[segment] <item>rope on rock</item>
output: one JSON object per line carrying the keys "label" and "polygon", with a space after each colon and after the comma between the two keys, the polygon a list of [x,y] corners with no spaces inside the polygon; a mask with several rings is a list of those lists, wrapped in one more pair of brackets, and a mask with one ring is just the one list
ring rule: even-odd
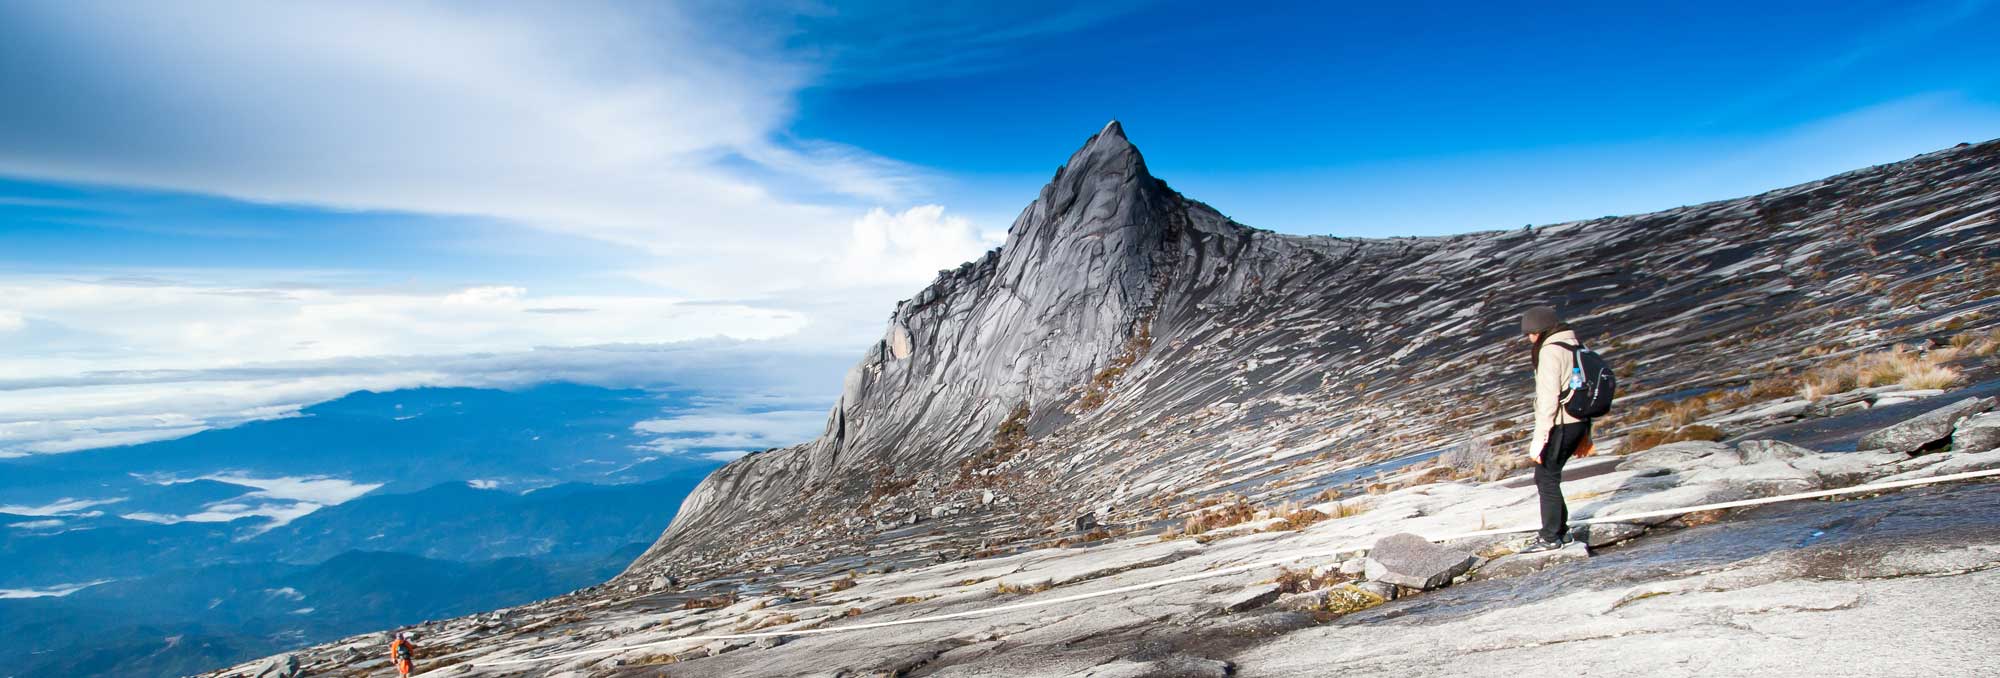
{"label": "rope on rock", "polygon": [[[1284,558],[1227,567],[1109,589],[964,611],[887,621],[819,628],[689,636],[616,647],[586,649],[543,656],[466,663],[471,666],[499,666],[564,660],[602,654],[609,654],[695,641],[746,639],[837,633],[967,618],[1115,595],[1293,563],[1303,559],[1337,555],[1333,552],[1300,554]],[[1930,477],[1868,484],[1844,488],[1607,516],[1571,521],[1570,525],[1624,522],[1809,499],[1875,492],[1986,477],[2000,476],[2000,468]],[[1429,538],[1434,542],[1535,531],[1539,525],[1473,531]]]}

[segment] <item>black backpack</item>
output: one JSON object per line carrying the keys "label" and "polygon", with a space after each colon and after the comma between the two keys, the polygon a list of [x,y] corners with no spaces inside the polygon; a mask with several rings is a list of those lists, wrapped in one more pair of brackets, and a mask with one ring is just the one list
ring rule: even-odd
{"label": "black backpack", "polygon": [[1555,345],[1571,350],[1573,358],[1573,369],[1561,394],[1566,412],[1577,419],[1590,420],[1604,415],[1610,411],[1615,391],[1616,379],[1613,371],[1602,357],[1589,349],[1575,344],[1555,343]]}

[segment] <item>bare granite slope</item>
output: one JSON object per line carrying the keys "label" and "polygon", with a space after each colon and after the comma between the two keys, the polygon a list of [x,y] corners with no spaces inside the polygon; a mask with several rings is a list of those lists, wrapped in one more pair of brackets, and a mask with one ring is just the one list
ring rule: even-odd
{"label": "bare granite slope", "polygon": [[[1244,227],[1159,182],[1114,122],[1078,151],[1014,224],[1004,248],[950,272],[896,309],[882,338],[852,371],[821,438],[736,460],[704,481],[657,544],[614,582],[517,608],[416,625],[425,676],[1420,676],[1491,672],[1494,666],[1557,666],[1576,674],[1758,677],[1988,675],[2000,670],[2000,608],[1982,603],[2000,589],[2000,484],[1989,478],[1743,510],[1612,520],[1641,512],[2000,468],[2000,357],[2000,141],[1967,145],[1756,196],[1641,215],[1440,238],[1366,240],[1279,235]],[[1517,452],[1527,434],[1525,352],[1514,332],[1519,307],[1555,302],[1623,372],[1623,399],[1598,431],[1606,456],[1574,463],[1565,486],[1575,518],[1609,517],[1561,552],[1517,555],[1518,534],[1426,542],[1534,519],[1535,489],[1520,475],[1471,476],[1429,462]],[[1771,381],[1900,346],[1951,356],[1962,377],[1940,389],[1854,382],[1809,392]],[[384,675],[386,636],[371,633],[212,673],[229,678]],[[1627,446],[1642,426],[1722,439]]]}

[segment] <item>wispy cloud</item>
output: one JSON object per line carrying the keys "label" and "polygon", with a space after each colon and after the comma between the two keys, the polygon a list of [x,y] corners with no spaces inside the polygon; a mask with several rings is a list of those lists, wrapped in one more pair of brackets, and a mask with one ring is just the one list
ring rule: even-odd
{"label": "wispy cloud", "polygon": [[[829,140],[798,138],[787,132],[798,93],[824,69],[769,30],[732,30],[722,8],[675,4],[455,5],[393,2],[287,3],[198,2],[140,5],[87,1],[10,7],[0,26],[0,60],[43,65],[37,77],[0,81],[0,91],[16,104],[0,110],[0,174],[186,191],[264,202],[495,218],[613,243],[654,255],[662,272],[693,268],[693,275],[653,275],[681,291],[758,284],[768,270],[822,266],[846,245],[847,224],[874,206],[903,204],[921,193],[924,171]],[[840,278],[824,275],[804,284],[847,286]]]}
{"label": "wispy cloud", "polygon": [[345,503],[381,487],[382,483],[367,483],[323,476],[293,477],[261,477],[234,472],[205,475],[194,479],[150,479],[154,483],[169,484],[206,479],[259,489],[238,497],[205,505],[201,511],[180,515],[151,512],[134,512],[119,515],[128,520],[165,524],[189,522],[229,523],[244,518],[262,517],[268,519],[254,528],[253,532],[262,532],[286,524],[328,506]]}
{"label": "wispy cloud", "polygon": [[0,589],[0,599],[17,599],[51,597],[64,597],[81,590],[113,581],[106,579],[89,582],[66,584],[44,587],[13,589]]}
{"label": "wispy cloud", "polygon": [[698,407],[658,419],[642,421],[632,425],[635,432],[657,436],[642,444],[642,448],[668,454],[685,454],[713,460],[727,461],[741,456],[748,451],[779,447],[809,440],[823,430],[827,415],[825,409],[805,409],[794,406],[780,409],[766,409],[758,406],[755,399],[725,402],[712,400]]}
{"label": "wispy cloud", "polygon": [[0,513],[37,517],[81,515],[93,507],[115,504],[126,500],[122,497],[105,499],[87,499],[65,498],[40,506],[17,505],[0,505]]}

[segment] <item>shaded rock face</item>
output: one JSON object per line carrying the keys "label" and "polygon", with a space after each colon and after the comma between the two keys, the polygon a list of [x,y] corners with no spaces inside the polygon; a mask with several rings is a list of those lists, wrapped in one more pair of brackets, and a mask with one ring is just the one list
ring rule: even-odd
{"label": "shaded rock face", "polygon": [[1993,399],[1967,398],[1900,423],[1878,430],[1863,437],[1859,444],[1862,449],[1882,449],[1905,454],[1915,453],[1950,438],[1958,424],[1974,415],[1993,409]]}
{"label": "shaded rock face", "polygon": [[1956,450],[1967,452],[2000,449],[2000,413],[1987,413],[1972,417],[1958,424],[1954,431],[1952,441]]}
{"label": "shaded rock face", "polygon": [[[749,455],[713,473],[684,503],[673,524],[625,576],[677,575],[686,581],[849,556],[893,560],[903,551],[965,555],[1074,529],[1070,517],[1089,512],[1107,526],[1145,521],[1163,503],[1232,490],[1261,503],[1311,497],[1311,482],[1352,469],[1359,459],[1389,459],[1521,430],[1528,388],[1516,317],[1522,307],[1550,302],[1579,325],[1585,342],[1635,373],[1622,383],[1621,408],[1673,393],[1734,386],[1770,370],[1810,367],[1806,348],[1881,343],[1881,326],[1921,327],[2000,303],[1980,295],[1999,272],[2000,141],[1966,146],[1751,197],[1634,216],[1435,238],[1360,239],[1281,235],[1242,226],[1151,176],[1141,155],[1115,122],[1078,149],[1013,223],[1003,248],[948,272],[895,309],[882,335],[849,373],[821,436],[801,445]],[[1009,443],[998,433],[1017,410],[1027,414]],[[1921,303],[1880,303],[1909,286]],[[1990,313],[1968,322],[1968,332],[1993,323]],[[1523,452],[1501,436],[1495,454]],[[1754,453],[1776,460],[1791,452],[1770,447]]]}

